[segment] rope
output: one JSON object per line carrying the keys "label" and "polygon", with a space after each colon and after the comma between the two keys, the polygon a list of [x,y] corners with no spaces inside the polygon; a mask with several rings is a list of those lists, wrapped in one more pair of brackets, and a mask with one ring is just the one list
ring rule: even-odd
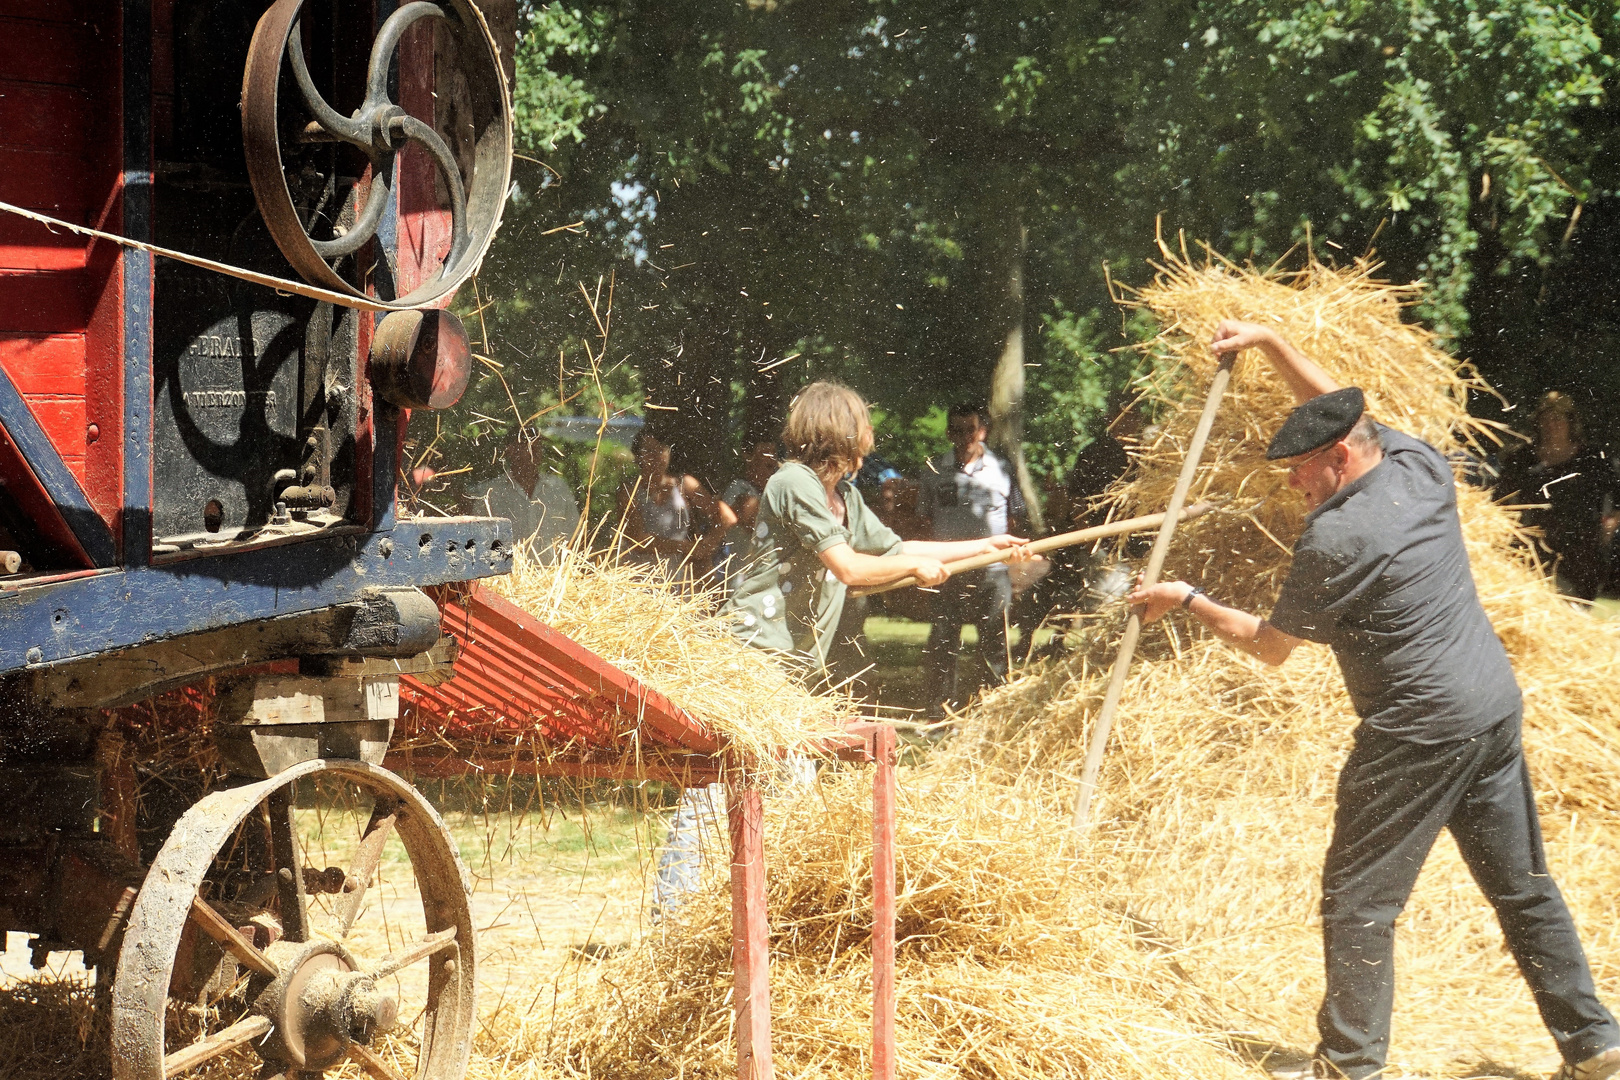
{"label": "rope", "polygon": [[59,228],[81,235],[107,241],[275,290],[280,293],[297,295],[345,307],[378,312],[395,310],[386,304],[373,300],[320,288],[301,282],[249,270],[213,260],[153,245],[86,226],[73,224],[48,215],[28,210],[0,200],[0,210],[40,223],[54,231]]}

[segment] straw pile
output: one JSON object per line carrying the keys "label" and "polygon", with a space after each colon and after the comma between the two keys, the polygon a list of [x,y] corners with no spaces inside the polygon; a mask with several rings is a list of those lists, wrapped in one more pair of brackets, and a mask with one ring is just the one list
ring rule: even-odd
{"label": "straw pile", "polygon": [[[1179,976],[1174,957],[1143,942],[1079,852],[1064,851],[1043,805],[1003,788],[983,790],[969,776],[924,769],[903,773],[898,814],[898,1073],[906,1077],[1147,1079],[1165,1074],[1237,1077],[1242,1070],[1207,1023],[1196,1026],[1185,1017],[1208,1012],[1200,993]],[[825,776],[814,793],[769,805],[766,816],[772,943],[773,1042],[778,1076],[845,1079],[869,1074],[871,1037],[870,779],[861,771]],[[625,957],[565,972],[556,1009],[488,1020],[485,1046],[510,1069],[490,1076],[527,1075],[511,1065],[520,1061],[540,1075],[609,1076],[638,1080],[732,1076],[730,914],[723,873],[715,873],[702,893]]]}

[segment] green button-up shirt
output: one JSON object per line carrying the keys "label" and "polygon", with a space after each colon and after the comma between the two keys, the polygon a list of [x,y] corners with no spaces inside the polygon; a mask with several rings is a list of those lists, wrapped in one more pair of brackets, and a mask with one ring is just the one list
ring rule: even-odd
{"label": "green button-up shirt", "polygon": [[900,552],[902,540],[865,505],[859,491],[845,479],[837,486],[847,508],[843,524],[834,519],[822,481],[808,466],[789,461],[768,482],[762,495],[754,535],[743,563],[741,583],[726,604],[734,635],[746,644],[778,651],[799,653],[817,668],[824,668],[846,598],[846,586],[818,559],[821,553],[843,542],[862,554],[887,555]]}

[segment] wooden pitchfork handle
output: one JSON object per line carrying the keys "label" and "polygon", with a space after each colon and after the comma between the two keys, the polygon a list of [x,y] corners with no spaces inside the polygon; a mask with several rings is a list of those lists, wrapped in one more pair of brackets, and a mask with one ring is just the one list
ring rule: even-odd
{"label": "wooden pitchfork handle", "polygon": [[[1110,537],[1161,528],[1167,515],[1161,513],[1127,519],[1039,539],[1023,546],[1023,550],[1032,555]],[[1015,549],[1008,548],[942,564],[952,575],[1005,562],[1013,556]],[[912,575],[884,585],[850,589],[848,595],[856,597],[873,595],[919,585],[919,580]],[[1187,507],[1180,512],[1179,521],[1191,520],[1215,508],[1216,503],[1207,501]]]}
{"label": "wooden pitchfork handle", "polygon": [[[1237,354],[1229,353],[1220,361],[1180,473],[1143,574],[1142,588],[1157,584],[1173,536],[1179,513],[1192,483],[1209,437],[1220,401],[1229,383]],[[1114,663],[1102,707],[1096,722],[1076,794],[1072,825],[1075,830],[1083,833],[1089,826],[1090,808],[1102,759],[1127,676],[1142,629],[1141,612],[1133,607]]]}

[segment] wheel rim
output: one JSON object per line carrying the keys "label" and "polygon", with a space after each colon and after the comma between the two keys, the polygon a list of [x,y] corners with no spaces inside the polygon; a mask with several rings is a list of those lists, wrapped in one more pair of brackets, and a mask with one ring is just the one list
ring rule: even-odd
{"label": "wheel rim", "polygon": [[[392,773],[363,762],[315,760],[266,780],[213,792],[186,811],[151,865],[130,917],[112,990],[112,1059],[116,1080],[161,1080],[250,1046],[251,1056],[292,1072],[317,1072],[349,1057],[376,1077],[460,1080],[469,1060],[474,1004],[474,937],[468,900],[468,874],[439,815],[414,789]],[[395,911],[381,896],[379,868],[402,846],[420,896],[420,910]],[[381,1057],[372,1039],[399,1014],[420,1039],[416,1066],[401,1072]],[[341,873],[305,866],[335,852],[349,859]],[[296,784],[304,779],[317,796],[312,807],[298,805]],[[259,946],[242,931],[252,931],[284,938]],[[358,793],[353,800],[322,801],[343,790]],[[184,1021],[196,1015],[203,1031],[193,1035]],[[361,822],[351,843],[341,840],[354,820]],[[263,845],[254,845],[268,823],[270,836]],[[209,969],[215,953],[228,959]],[[191,997],[211,970],[214,978]]]}

